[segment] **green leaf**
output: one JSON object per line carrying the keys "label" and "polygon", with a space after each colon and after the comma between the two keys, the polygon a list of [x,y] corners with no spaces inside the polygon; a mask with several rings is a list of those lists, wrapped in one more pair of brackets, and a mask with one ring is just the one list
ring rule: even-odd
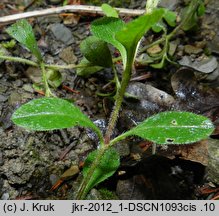
{"label": "green leaf", "polygon": [[61,85],[62,81],[62,76],[60,72],[56,70],[48,69],[50,70],[47,70],[46,74],[49,85],[54,88],[57,88]]}
{"label": "green leaf", "polygon": [[13,39],[7,42],[2,42],[1,44],[4,48],[9,49],[11,49],[15,47],[16,43],[17,42]]}
{"label": "green leaf", "polygon": [[125,25],[125,23],[120,19],[112,17],[105,17],[98,19],[91,23],[91,30],[92,34],[96,36],[98,38],[106,42],[111,44],[119,50],[123,60],[124,68],[126,64],[126,51],[122,44],[115,39],[115,34],[122,29]]}
{"label": "green leaf", "polygon": [[111,54],[106,42],[94,36],[91,36],[82,41],[81,45],[80,43],[80,48],[82,53],[86,58],[89,61],[95,65],[101,66],[104,67],[111,67],[113,63],[112,60]]}
{"label": "green leaf", "polygon": [[205,7],[204,2],[201,2],[198,8],[197,15],[199,16],[203,16],[205,13]]}
{"label": "green leaf", "polygon": [[[197,25],[198,17],[197,18],[197,13],[194,12],[193,13],[190,17],[187,21],[188,22],[186,22],[182,25],[182,29],[185,31],[187,31],[191,29]],[[186,19],[187,15],[188,17],[189,11],[191,14],[192,12],[192,11],[190,12],[190,10],[191,10],[189,6],[185,7],[182,11],[181,17],[183,18],[181,18],[182,20]]]}
{"label": "green leaf", "polygon": [[31,51],[36,57],[40,62],[42,59],[42,57],[35,38],[31,25],[29,24],[27,20],[23,19],[23,20],[18,21],[14,24],[7,28],[6,31],[9,35],[15,39]]}
{"label": "green leaf", "polygon": [[154,142],[158,144],[186,144],[196,142],[200,140],[208,137],[213,131],[214,127],[211,121],[206,117],[188,112],[183,112],[172,111],[168,112],[162,112],[147,119],[134,128],[120,136],[124,137],[134,135],[138,136],[144,139],[147,139]]}
{"label": "green leaf", "polygon": [[163,29],[164,27],[165,29],[164,24],[163,22],[160,22],[156,23],[156,24],[152,26],[152,30],[156,33],[158,33],[162,31]]}
{"label": "green leaf", "polygon": [[137,46],[140,40],[147,31],[155,24],[161,19],[164,13],[164,9],[157,9],[152,12],[152,13],[141,16],[138,18],[126,24],[126,26],[120,31],[116,33],[115,38],[126,48],[127,56],[129,60],[127,60],[128,62],[133,60],[135,55]]}
{"label": "green leaf", "polygon": [[177,17],[176,13],[167,9],[166,9],[164,14],[164,18],[168,24],[169,26],[174,27],[176,26],[176,17]]}
{"label": "green leaf", "polygon": [[163,56],[160,62],[155,64],[150,64],[150,66],[154,68],[159,69],[163,68],[165,64],[165,60],[166,58],[167,57]]}
{"label": "green leaf", "polygon": [[101,70],[102,69],[104,68],[100,66],[95,66],[85,58],[82,58],[82,59],[79,65],[83,65],[87,67],[77,68],[76,72],[78,76],[87,77]]}
{"label": "green leaf", "polygon": [[101,133],[99,129],[95,126],[91,120],[80,111],[78,107],[75,106],[71,103],[65,100],[57,98],[50,98],[46,97],[44,98],[36,99],[29,102],[23,105],[14,112],[12,116],[12,121],[17,125],[29,130],[44,131],[50,130],[67,128],[75,126],[79,126],[88,127],[95,131],[99,134]]}
{"label": "green leaf", "polygon": [[103,12],[104,12],[107,17],[112,17],[119,18],[118,11],[109,5],[107,4],[102,4],[101,8]]}
{"label": "green leaf", "polygon": [[[107,149],[102,156],[102,157],[99,164],[96,167],[92,175],[91,177],[90,175],[89,181],[86,185],[86,187],[85,191],[88,192],[95,186],[101,182],[105,180],[109,177],[113,175],[118,168],[120,164],[120,159],[119,155],[115,149],[111,147],[112,148]],[[85,179],[88,174],[89,176],[90,168],[92,165],[92,164],[98,156],[99,151],[102,151],[100,150],[95,150],[89,154],[85,162],[83,170],[83,175]]]}

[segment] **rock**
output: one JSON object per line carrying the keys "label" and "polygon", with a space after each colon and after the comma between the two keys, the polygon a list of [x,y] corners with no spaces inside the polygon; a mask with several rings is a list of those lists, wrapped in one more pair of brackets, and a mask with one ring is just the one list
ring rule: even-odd
{"label": "rock", "polygon": [[22,88],[26,91],[31,93],[35,92],[34,91],[31,85],[29,84],[24,84]]}
{"label": "rock", "polygon": [[74,43],[74,38],[71,31],[66,27],[62,24],[58,24],[60,23],[56,24],[52,24],[50,28],[51,32],[52,32],[56,40],[57,40],[65,44],[65,45],[69,45],[73,43]]}
{"label": "rock", "polygon": [[73,47],[69,47],[65,48],[60,52],[59,57],[64,61],[69,64],[71,64],[76,63],[77,59],[77,58],[74,54],[74,52],[72,48]]}
{"label": "rock", "polygon": [[178,5],[180,2],[180,0],[161,0],[158,5],[160,7],[167,8],[171,10],[175,10]]}
{"label": "rock", "polygon": [[203,52],[204,51],[200,48],[190,45],[185,45],[184,50],[186,54],[199,54]]}
{"label": "rock", "polygon": [[33,66],[29,67],[28,68],[25,72],[25,75],[34,83],[40,83],[42,79],[41,70],[39,68],[35,67],[31,67]]}
{"label": "rock", "polygon": [[216,57],[205,57],[199,60],[192,61],[191,57],[189,56],[184,56],[179,62],[180,65],[189,67],[200,72],[205,73],[210,73],[214,71],[217,68],[218,64]]}
{"label": "rock", "polygon": [[49,178],[51,183],[51,185],[53,185],[58,181],[59,177],[57,175],[53,174],[51,174]]}
{"label": "rock", "polygon": [[42,26],[47,26],[49,24],[56,23],[56,24],[61,22],[61,18],[57,15],[52,15],[48,16],[45,16],[47,17],[43,16],[38,18],[37,19],[41,26],[44,25]]}
{"label": "rock", "polygon": [[209,161],[208,162],[207,171],[210,182],[211,181],[217,184],[219,184],[219,168],[218,170],[219,164],[219,147],[218,149],[219,144],[219,140],[213,139],[209,139],[208,148]]}
{"label": "rock", "polygon": [[0,102],[4,102],[7,101],[8,98],[3,95],[0,95]]}
{"label": "rock", "polygon": [[3,193],[2,197],[1,195],[1,200],[8,200],[9,198],[9,193]]}

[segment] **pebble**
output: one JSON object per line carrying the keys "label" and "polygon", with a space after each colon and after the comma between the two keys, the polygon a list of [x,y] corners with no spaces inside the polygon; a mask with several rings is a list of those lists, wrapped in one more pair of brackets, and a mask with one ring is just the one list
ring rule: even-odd
{"label": "pebble", "polygon": [[76,63],[77,59],[77,58],[74,54],[74,52],[72,48],[73,47],[69,47],[65,48],[60,52],[59,57],[64,61],[69,64],[71,64]]}
{"label": "pebble", "polygon": [[29,84],[24,84],[22,88],[26,91],[31,93],[35,92],[34,91],[31,85]]}
{"label": "pebble", "polygon": [[193,60],[189,57],[191,56],[183,56],[183,57],[179,62],[180,65],[189,67],[200,72],[206,73],[210,73],[214,71],[217,68],[218,64],[216,57],[205,57],[199,60],[191,61]]}
{"label": "pebble", "polygon": [[1,195],[1,200],[8,200],[9,198],[9,193],[3,193],[2,197]]}
{"label": "pebble", "polygon": [[190,45],[185,45],[184,50],[186,54],[199,54],[203,52],[203,49]]}
{"label": "pebble", "polygon": [[58,24],[60,23],[56,24],[52,24],[50,28],[51,30],[51,31],[56,39],[56,40],[60,41],[66,45],[70,45],[70,44],[74,43],[74,38],[71,31],[66,27],[62,24]]}
{"label": "pebble", "polygon": [[180,0],[161,0],[159,3],[159,7],[167,8],[171,10],[175,10],[178,5],[180,2]]}
{"label": "pebble", "polygon": [[20,94],[17,92],[12,92],[8,99],[8,105],[13,106],[21,103],[22,98],[21,94]]}
{"label": "pebble", "polygon": [[4,102],[7,101],[8,98],[2,95],[0,95],[0,102]]}

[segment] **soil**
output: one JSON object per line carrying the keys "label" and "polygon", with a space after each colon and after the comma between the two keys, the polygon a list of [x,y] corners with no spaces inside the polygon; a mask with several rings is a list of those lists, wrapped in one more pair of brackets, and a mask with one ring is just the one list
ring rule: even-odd
{"label": "soil", "polygon": [[[0,60],[0,185],[0,196],[2,200],[13,199],[73,199],[75,190],[82,176],[76,170],[85,159],[87,154],[98,147],[98,140],[90,130],[78,127],[61,130],[42,132],[27,131],[13,124],[10,118],[12,114],[18,107],[34,98],[43,97],[34,89],[33,84],[38,79],[39,70],[23,64]],[[195,32],[179,35],[180,40],[175,56],[177,61],[189,55],[189,63],[182,62],[180,68],[168,64],[162,71],[144,67],[136,66],[128,92],[135,95],[139,92],[138,100],[131,98],[125,98],[119,121],[114,133],[118,134],[130,128],[147,117],[159,112],[167,110],[183,110],[190,111],[208,116],[215,123],[217,130],[212,137],[218,143],[219,90],[218,41],[218,20],[214,18],[218,12],[218,1],[209,1],[206,14],[200,21],[202,27]],[[208,141],[203,141],[189,146],[157,147],[157,155],[151,155],[151,143],[133,137],[116,146],[121,156],[121,166],[115,175],[91,191],[89,198],[94,199],[187,199],[211,199],[216,193],[203,194],[203,187],[216,188],[219,183],[217,168],[218,162],[214,163],[213,173],[208,161]],[[82,56],[79,48],[80,42],[90,34],[89,28],[90,22],[96,18],[91,16],[71,17],[67,20],[65,16],[53,15],[52,16],[30,19],[40,48],[47,63],[60,64],[79,63]],[[60,70],[63,82],[54,92],[58,97],[71,100],[104,131],[113,105],[113,98],[99,96],[99,92],[109,93],[114,90],[114,86],[106,86],[113,77],[113,73],[109,68],[88,77],[77,77],[75,70]],[[31,10],[59,5],[61,1],[48,1],[31,5],[31,1],[4,1],[0,4],[1,8],[0,16],[17,12],[22,9]],[[33,59],[30,52],[17,44],[14,48],[8,50],[9,54],[26,58]],[[207,51],[211,53],[215,60],[207,59],[210,72],[202,71],[207,62],[201,62],[204,66],[198,68],[194,61],[203,56]],[[114,5],[119,7],[145,8],[145,1],[120,1],[123,5]],[[181,1],[162,1],[162,6],[167,6],[172,9],[179,10]],[[1,26],[0,31],[0,44],[11,40],[5,31],[6,26]],[[60,178],[64,180],[57,189],[50,189]],[[68,178],[62,178],[65,171],[71,169]],[[106,194],[105,188],[113,192]],[[212,161],[216,160],[212,154]],[[66,32],[63,38],[62,32]]]}

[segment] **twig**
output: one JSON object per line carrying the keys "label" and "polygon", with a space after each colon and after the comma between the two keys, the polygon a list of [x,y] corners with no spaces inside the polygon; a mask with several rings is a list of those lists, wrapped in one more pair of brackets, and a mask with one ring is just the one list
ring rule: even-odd
{"label": "twig", "polygon": [[[39,10],[28,12],[21,13],[7,16],[1,17],[0,18],[0,24],[6,24],[21,19],[35,17],[46,16],[54,14],[67,13],[67,12],[78,13],[86,13],[90,14],[103,15],[103,11],[102,11],[101,7],[94,6],[80,5],[68,5],[66,6],[60,7],[56,7],[52,8]],[[120,15],[133,16],[138,16],[143,14],[144,12],[145,14],[145,10],[136,10],[120,8],[116,8],[116,10],[118,10]]]}

